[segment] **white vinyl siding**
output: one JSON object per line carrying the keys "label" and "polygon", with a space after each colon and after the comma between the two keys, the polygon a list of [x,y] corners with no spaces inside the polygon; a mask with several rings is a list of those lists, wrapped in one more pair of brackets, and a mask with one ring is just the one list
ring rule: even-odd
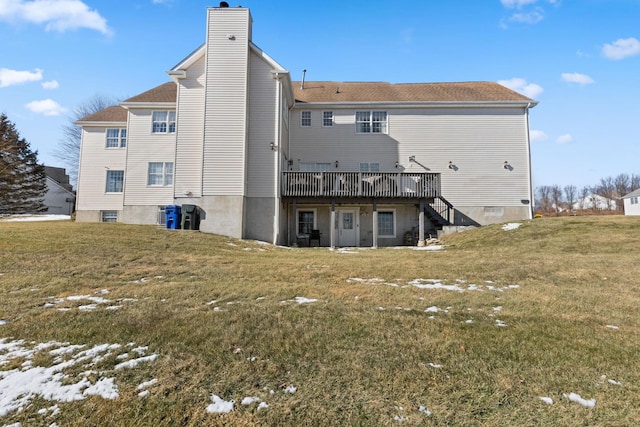
{"label": "white vinyl siding", "polygon": [[[527,119],[523,108],[433,108],[420,109],[387,109],[387,117],[389,134],[354,134],[356,111],[366,111],[351,109],[333,109],[335,125],[330,139],[326,137],[326,129],[317,128],[305,129],[292,127],[290,157],[304,161],[326,162],[332,164],[337,159],[340,163],[340,170],[360,171],[360,163],[378,163],[381,172],[424,172],[441,174],[441,194],[455,206],[483,207],[488,206],[501,206],[526,207],[525,201],[530,199],[529,188],[529,165],[527,131]],[[512,167],[512,171],[504,168],[505,159]],[[457,171],[448,167],[450,161],[457,166]],[[291,113],[296,115],[300,112],[295,108]],[[408,161],[413,155],[416,161]],[[396,160],[400,166],[395,167]]]}
{"label": "white vinyl siding", "polygon": [[[123,193],[105,193],[106,185],[106,170],[126,170],[126,150],[105,150],[106,132],[106,127],[85,126],[82,130],[82,138],[78,179],[76,208],[81,211],[121,210],[123,205]],[[125,128],[127,123],[114,123],[108,128]]]}
{"label": "white vinyl siding", "polygon": [[173,204],[173,186],[148,186],[148,163],[173,163],[175,158],[176,142],[176,133],[152,134],[149,130],[152,125],[152,110],[129,108],[129,117],[127,159],[127,173],[125,185],[125,196],[124,205],[129,206],[152,206]]}
{"label": "white vinyl siding", "polygon": [[203,154],[205,77],[204,75],[205,61],[204,55],[186,70],[186,78],[179,80],[178,90],[179,96],[179,104],[177,109],[179,126],[176,135],[176,147],[174,187],[176,197],[183,197],[187,195],[198,198],[201,194]]}
{"label": "white vinyl siding", "polygon": [[[203,195],[243,196],[245,192],[245,172],[247,131],[248,61],[249,26],[250,16],[247,9],[234,8],[216,9],[208,9],[209,19],[207,34],[207,69],[205,101],[206,105],[205,120],[203,172]],[[263,142],[266,149],[273,138],[269,138]],[[227,34],[234,34],[234,39],[230,40]]]}

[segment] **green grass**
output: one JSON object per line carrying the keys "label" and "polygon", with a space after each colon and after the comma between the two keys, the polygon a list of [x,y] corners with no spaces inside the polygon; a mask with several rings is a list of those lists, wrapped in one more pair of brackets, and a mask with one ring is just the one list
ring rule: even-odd
{"label": "green grass", "polygon": [[[155,361],[116,371],[113,367],[120,362],[115,352],[97,364],[91,382],[101,376],[115,378],[120,396],[112,401],[94,396],[77,402],[58,403],[60,414],[44,416],[36,412],[57,403],[35,398],[23,410],[0,417],[0,425],[20,422],[24,425],[96,426],[311,425],[557,426],[564,425],[623,426],[640,425],[640,218],[606,216],[537,219],[505,232],[498,224],[445,237],[446,250],[434,252],[392,249],[362,250],[353,255],[315,248],[282,248],[201,233],[120,224],[42,223],[0,223],[0,320],[0,338],[37,343],[53,341],[88,345],[134,343],[159,356]],[[477,285],[484,290],[459,292],[406,286],[411,280],[440,279],[444,284]],[[108,311],[105,303],[88,312],[77,309],[90,301],[62,301],[50,307],[44,305],[72,295],[101,296],[123,307]],[[223,415],[206,413],[211,393],[236,402],[235,411]],[[598,402],[588,409],[562,396],[574,392]],[[52,366],[56,361],[44,350],[33,356],[33,366]],[[264,410],[239,404],[246,396],[257,396],[270,406]],[[137,384],[156,378],[146,398],[138,397]],[[0,366],[0,386],[3,372],[21,368],[24,358]],[[319,300],[309,304],[286,302],[298,296]],[[70,382],[82,369],[76,367],[67,372]],[[556,403],[547,406],[538,397],[549,396]],[[291,384],[298,389],[293,395],[282,390]],[[421,405],[433,413],[429,417],[418,410]],[[434,305],[441,311],[424,312]]]}

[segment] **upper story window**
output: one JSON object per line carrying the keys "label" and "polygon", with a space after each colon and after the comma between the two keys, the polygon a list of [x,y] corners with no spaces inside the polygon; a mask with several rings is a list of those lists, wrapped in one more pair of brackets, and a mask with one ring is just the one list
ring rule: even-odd
{"label": "upper story window", "polygon": [[323,114],[323,127],[329,127],[333,126],[334,120],[333,112],[331,111],[324,111]]}
{"label": "upper story window", "polygon": [[147,185],[152,186],[168,186],[173,185],[173,162],[150,162],[148,165],[148,181]]}
{"label": "upper story window", "polygon": [[356,111],[356,133],[376,133],[387,134],[387,111]]}
{"label": "upper story window", "polygon": [[154,111],[152,115],[152,133],[175,133],[176,129],[176,111]]}
{"label": "upper story window", "polygon": [[110,193],[123,193],[124,171],[122,170],[108,170],[106,174],[106,185],[105,192]]}
{"label": "upper story window", "polygon": [[379,172],[380,170],[379,163],[361,163],[360,162],[359,167],[360,172]]}
{"label": "upper story window", "polygon": [[631,197],[631,204],[638,204],[638,197]]}
{"label": "upper story window", "polygon": [[331,164],[329,163],[302,162],[301,162],[299,164],[299,171],[304,172],[326,172],[331,170]]}
{"label": "upper story window", "polygon": [[300,126],[303,127],[311,127],[311,111],[301,111],[300,122]]}
{"label": "upper story window", "polygon": [[108,128],[106,135],[106,148],[126,148],[126,128]]}

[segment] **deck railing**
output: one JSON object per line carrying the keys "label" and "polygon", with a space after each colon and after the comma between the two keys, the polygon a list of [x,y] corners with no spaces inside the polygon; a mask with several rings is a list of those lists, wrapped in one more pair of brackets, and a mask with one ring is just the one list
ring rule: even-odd
{"label": "deck railing", "polygon": [[378,172],[283,172],[282,187],[282,196],[289,197],[344,197],[409,198],[432,198],[440,195],[440,173],[400,173]]}

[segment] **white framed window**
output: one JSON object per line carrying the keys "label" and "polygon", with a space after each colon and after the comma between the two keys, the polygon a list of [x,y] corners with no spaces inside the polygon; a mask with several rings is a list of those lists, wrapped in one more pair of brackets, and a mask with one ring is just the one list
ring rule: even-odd
{"label": "white framed window", "polygon": [[299,162],[299,171],[304,172],[327,172],[331,170],[331,163],[303,162]]}
{"label": "white framed window", "polygon": [[173,162],[149,162],[148,165],[148,179],[147,186],[169,186],[173,185]]}
{"label": "white framed window", "polygon": [[379,210],[378,213],[378,237],[395,237],[396,231],[395,210]]}
{"label": "white framed window", "polygon": [[311,111],[301,111],[300,120],[300,126],[303,127],[311,127],[312,122],[311,121]]}
{"label": "white framed window", "polygon": [[116,211],[101,211],[101,222],[117,222],[118,216],[118,212]]}
{"label": "white framed window", "polygon": [[356,111],[356,133],[374,133],[387,134],[387,111]]}
{"label": "white framed window", "polygon": [[108,128],[106,135],[106,148],[126,148],[126,128]]}
{"label": "white framed window", "polygon": [[162,206],[158,206],[157,217],[157,224],[160,225],[166,225],[166,216],[165,205],[160,205]]}
{"label": "white framed window", "polygon": [[638,197],[631,197],[631,204],[638,204]]}
{"label": "white framed window", "polygon": [[154,111],[152,114],[152,133],[175,133],[176,129],[176,111]]}
{"label": "white framed window", "polygon": [[297,223],[296,227],[297,235],[307,235],[311,234],[311,230],[317,229],[317,209],[299,209],[296,213]]}
{"label": "white framed window", "polygon": [[124,171],[122,170],[108,170],[106,173],[106,181],[105,192],[110,193],[123,193]]}
{"label": "white framed window", "polygon": [[360,172],[379,172],[380,168],[379,163],[361,163],[360,162],[359,167]]}
{"label": "white framed window", "polygon": [[334,123],[334,120],[333,111],[323,111],[323,127],[332,127]]}

